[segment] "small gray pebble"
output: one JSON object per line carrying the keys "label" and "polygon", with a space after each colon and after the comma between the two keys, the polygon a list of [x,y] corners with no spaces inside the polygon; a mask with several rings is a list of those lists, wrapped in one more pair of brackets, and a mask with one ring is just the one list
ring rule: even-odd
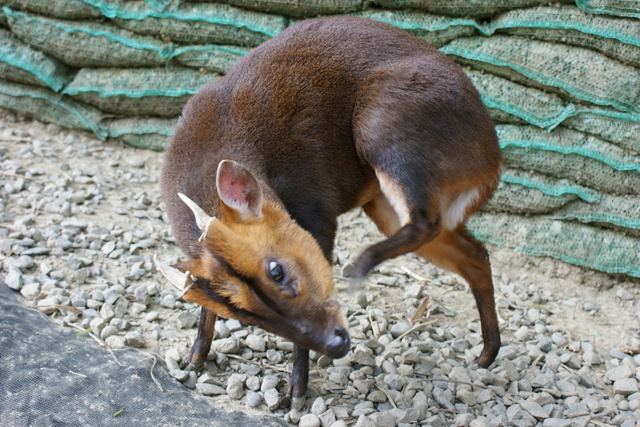
{"label": "small gray pebble", "polygon": [[145,346],[144,338],[143,338],[142,334],[138,331],[130,331],[125,334],[125,339],[128,346],[136,348],[141,348]]}
{"label": "small gray pebble", "polygon": [[634,378],[624,378],[615,381],[613,385],[613,390],[614,394],[619,394],[625,396],[630,395],[639,391],[638,381]]}
{"label": "small gray pebble", "polygon": [[317,415],[313,414],[306,414],[301,417],[299,422],[298,427],[320,427],[321,423],[321,422]]}
{"label": "small gray pebble", "polygon": [[20,293],[27,299],[32,300],[39,296],[40,292],[40,284],[38,283],[30,283],[22,286],[21,290],[20,288]]}
{"label": "small gray pebble", "polygon": [[21,272],[18,268],[10,267],[8,273],[5,278],[5,282],[8,287],[16,291],[20,291],[24,283],[23,277]]}
{"label": "small gray pebble", "polygon": [[169,373],[172,377],[181,382],[186,381],[189,377],[189,371],[182,370],[178,368],[169,371]]}
{"label": "small gray pebble", "polygon": [[278,377],[275,375],[266,375],[262,380],[262,381],[260,388],[261,392],[265,392],[270,389],[275,388],[277,387],[280,381]]}
{"label": "small gray pebble", "polygon": [[185,329],[193,328],[198,321],[199,317],[193,313],[188,311],[184,311],[179,314],[177,318],[180,328]]}
{"label": "small gray pebble", "polygon": [[208,396],[217,395],[221,395],[226,394],[226,389],[218,385],[206,383],[198,382],[196,385],[196,390],[202,394]]}
{"label": "small gray pebble", "polygon": [[262,393],[251,390],[247,390],[245,399],[248,405],[252,407],[256,407],[262,403],[263,397]]}
{"label": "small gray pebble", "polygon": [[161,299],[159,303],[161,307],[172,309],[175,308],[176,302],[175,296],[172,294],[167,294]]}
{"label": "small gray pebble", "polygon": [[319,415],[324,412],[326,411],[327,407],[322,397],[319,397],[314,400],[310,411],[312,414]]}
{"label": "small gray pebble", "polygon": [[129,312],[134,315],[138,315],[146,310],[147,306],[144,304],[136,302],[133,302],[129,308]]}
{"label": "small gray pebble", "polygon": [[108,325],[103,328],[103,329],[100,335],[100,338],[104,340],[109,337],[114,335],[118,333],[118,328],[112,325]]}
{"label": "small gray pebble", "polygon": [[291,411],[287,413],[287,416],[290,422],[294,424],[298,424],[302,415],[299,410],[293,409]]}
{"label": "small gray pebble", "polygon": [[389,330],[394,339],[395,338],[396,338],[403,334],[409,330],[411,326],[407,323],[403,322],[399,322],[392,325]]}
{"label": "small gray pebble", "polygon": [[282,398],[279,392],[274,388],[269,388],[264,394],[264,399],[265,403],[270,411],[275,411],[280,405]]}
{"label": "small gray pebble", "polygon": [[[284,358],[281,352],[277,350],[273,349],[268,349],[266,352],[266,356],[269,361],[273,364],[277,364],[281,363],[284,359]],[[321,363],[320,358],[317,363],[321,366],[326,367],[331,361],[331,359],[327,358],[325,359],[329,359],[329,362],[325,364]],[[322,355],[321,358],[323,357]]]}
{"label": "small gray pebble", "polygon": [[250,390],[257,391],[260,389],[260,379],[259,377],[255,375],[250,375],[246,380],[246,385]]}
{"label": "small gray pebble", "polygon": [[266,348],[266,343],[264,338],[260,336],[252,334],[250,334],[246,337],[245,341],[247,346],[251,349],[258,352],[264,352]]}
{"label": "small gray pebble", "polygon": [[227,327],[228,327],[231,332],[235,332],[243,328],[241,322],[236,319],[228,319],[226,322]]}
{"label": "small gray pebble", "polygon": [[234,338],[227,338],[225,339],[214,340],[212,346],[216,352],[221,353],[232,354],[236,354],[240,350],[240,346],[238,340]]}
{"label": "small gray pebble", "polygon": [[219,321],[216,321],[214,329],[215,329],[216,338],[220,339],[227,338],[230,336],[230,331],[225,322],[221,320],[217,320]]}
{"label": "small gray pebble", "polygon": [[198,378],[197,373],[194,371],[189,371],[189,375],[187,379],[183,383],[184,386],[193,390],[196,386]]}
{"label": "small gray pebble", "polygon": [[164,359],[168,370],[171,371],[180,369],[178,361],[177,361],[171,357],[167,357]]}
{"label": "small gray pebble", "polygon": [[158,319],[159,317],[159,313],[156,311],[150,311],[152,312],[148,312],[145,316],[145,320],[149,322],[152,322]]}
{"label": "small gray pebble", "polygon": [[89,324],[93,334],[99,337],[100,337],[102,331],[105,326],[105,323],[103,319],[99,317],[92,318]]}
{"label": "small gray pebble", "polygon": [[244,393],[244,381],[240,375],[234,374],[228,379],[227,384],[226,391],[229,398],[237,400],[241,399]]}

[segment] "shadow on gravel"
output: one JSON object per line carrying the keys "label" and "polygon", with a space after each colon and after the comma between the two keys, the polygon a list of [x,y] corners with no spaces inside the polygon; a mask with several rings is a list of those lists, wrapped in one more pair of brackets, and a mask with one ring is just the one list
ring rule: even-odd
{"label": "shadow on gravel", "polygon": [[153,375],[164,391],[159,389],[150,374],[154,360],[132,349],[113,350],[113,355],[86,336],[79,336],[56,325],[40,312],[24,307],[16,298],[17,294],[0,281],[0,423],[4,426],[155,426],[286,426],[285,421],[274,417],[252,417],[239,412],[229,412],[214,406],[211,400],[185,388],[170,377],[164,365],[159,360],[153,369]]}

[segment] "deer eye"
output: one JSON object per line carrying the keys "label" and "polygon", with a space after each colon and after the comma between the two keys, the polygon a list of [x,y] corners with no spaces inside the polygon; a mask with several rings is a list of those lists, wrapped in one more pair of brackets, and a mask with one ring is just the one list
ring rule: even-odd
{"label": "deer eye", "polygon": [[279,263],[275,261],[269,261],[267,265],[267,271],[270,278],[279,284],[282,283],[285,277],[284,267]]}

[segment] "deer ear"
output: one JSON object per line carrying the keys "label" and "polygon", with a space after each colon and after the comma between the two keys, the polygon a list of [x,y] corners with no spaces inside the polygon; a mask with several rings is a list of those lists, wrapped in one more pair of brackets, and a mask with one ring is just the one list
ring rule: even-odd
{"label": "deer ear", "polygon": [[251,172],[239,163],[228,160],[224,160],[219,164],[217,172],[217,187],[220,198],[225,205],[239,213],[239,215],[242,221],[246,220],[249,216],[258,217],[262,216],[263,193],[257,180]]}

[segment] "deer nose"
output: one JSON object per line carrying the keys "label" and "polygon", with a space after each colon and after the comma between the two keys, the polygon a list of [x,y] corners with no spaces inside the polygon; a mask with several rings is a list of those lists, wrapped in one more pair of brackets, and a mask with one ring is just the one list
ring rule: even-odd
{"label": "deer nose", "polygon": [[343,328],[338,326],[333,329],[332,334],[329,339],[326,348],[326,355],[332,358],[336,359],[344,357],[348,352],[350,348],[350,340],[348,332]]}

